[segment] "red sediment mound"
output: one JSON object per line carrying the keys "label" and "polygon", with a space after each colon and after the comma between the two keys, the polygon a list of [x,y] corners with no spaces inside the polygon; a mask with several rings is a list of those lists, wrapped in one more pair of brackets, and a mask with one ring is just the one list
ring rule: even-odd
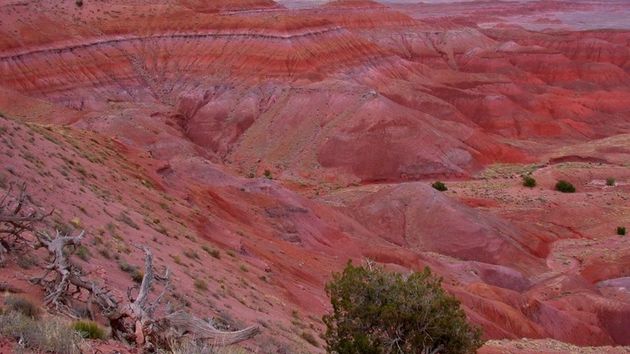
{"label": "red sediment mound", "polygon": [[379,236],[397,245],[412,249],[421,249],[447,255],[464,260],[476,260],[487,263],[506,265],[527,273],[540,271],[544,267],[541,260],[529,253],[522,245],[528,243],[527,236],[522,234],[515,226],[492,215],[461,205],[424,183],[406,183],[390,188],[385,188],[364,198],[354,201],[348,207],[349,213]]}

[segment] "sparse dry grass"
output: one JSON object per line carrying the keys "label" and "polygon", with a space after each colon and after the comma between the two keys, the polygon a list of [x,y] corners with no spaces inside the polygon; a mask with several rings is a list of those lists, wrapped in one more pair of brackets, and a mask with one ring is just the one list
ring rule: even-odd
{"label": "sparse dry grass", "polygon": [[80,334],[83,338],[96,339],[105,339],[107,336],[106,330],[97,323],[92,321],[84,320],[80,320],[82,321],[77,321],[72,324],[72,328]]}
{"label": "sparse dry grass", "polygon": [[33,319],[36,319],[40,317],[41,311],[39,307],[34,303],[30,300],[22,296],[10,295],[5,298],[4,302],[5,308],[10,312],[16,312]]}
{"label": "sparse dry grass", "polygon": [[162,351],[161,354],[171,353],[172,354],[245,354],[248,352],[243,349],[238,347],[233,346],[225,347],[219,347],[214,345],[210,343],[206,343],[202,341],[198,341],[190,339],[177,343],[171,343],[171,350],[167,352]]}
{"label": "sparse dry grass", "polygon": [[38,351],[56,353],[73,354],[81,352],[79,348],[82,340],[79,334],[71,329],[64,323],[58,319],[50,318],[34,319],[16,311],[8,311],[7,313],[0,315],[0,334],[7,337],[18,339],[24,347]]}
{"label": "sparse dry grass", "polygon": [[518,164],[500,163],[496,163],[498,164],[493,164],[487,167],[476,176],[479,178],[484,179],[507,178],[518,175],[530,175],[541,167],[536,164]]}

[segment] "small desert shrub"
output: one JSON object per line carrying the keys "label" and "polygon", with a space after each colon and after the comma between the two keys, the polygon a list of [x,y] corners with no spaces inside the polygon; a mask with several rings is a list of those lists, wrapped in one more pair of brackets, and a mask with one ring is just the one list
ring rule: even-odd
{"label": "small desert shrub", "polygon": [[266,169],[265,171],[264,169],[264,176],[268,179],[273,179],[272,174],[270,170]]}
{"label": "small desert shrub", "polygon": [[556,183],[555,188],[556,190],[561,192],[564,193],[574,193],[576,190],[574,186],[571,183],[564,180],[560,180]]}
{"label": "small desert shrub", "polygon": [[119,264],[119,268],[123,271],[131,274],[132,272],[136,270],[137,267],[128,263],[124,260],[120,260],[118,266]]}
{"label": "small desert shrub", "polygon": [[622,226],[618,226],[617,229],[617,235],[623,236],[626,235],[626,227]]}
{"label": "small desert shrub", "polygon": [[315,347],[319,347],[319,344],[317,340],[313,334],[309,332],[305,331],[301,334],[302,339],[303,339],[307,342]]}
{"label": "small desert shrub", "polygon": [[141,283],[144,276],[144,273],[136,266],[128,263],[124,260],[120,260],[119,263],[119,268],[123,271],[128,273],[131,277],[134,282]]}
{"label": "small desert shrub", "polygon": [[131,274],[132,280],[137,283],[141,284],[144,277],[144,272],[138,269],[135,269]]}
{"label": "small desert shrub", "polygon": [[182,258],[177,255],[171,255],[171,257],[176,264],[180,265],[184,265],[181,259]]}
{"label": "small desert shrub", "polygon": [[130,216],[124,212],[120,214],[119,215],[117,219],[118,220],[137,230],[141,229],[140,228],[140,226],[132,220]]}
{"label": "small desert shrub", "polygon": [[34,303],[30,300],[24,297],[12,295],[5,298],[4,302],[6,307],[10,311],[17,312],[25,316],[35,319],[39,318],[41,312],[39,307]]}
{"label": "small desert shrub", "polygon": [[606,179],[606,185],[609,186],[615,186],[616,182],[616,180],[614,178],[610,177]]}
{"label": "small desert shrub", "polygon": [[152,228],[161,234],[166,235],[164,236],[169,236],[169,233],[167,229],[163,225],[159,224],[153,224]]}
{"label": "small desert shrub", "polygon": [[528,175],[524,175],[523,177],[522,175],[523,182],[523,186],[530,188],[532,188],[536,186],[536,180],[532,177]]}
{"label": "small desert shrub", "polygon": [[86,320],[82,320],[73,323],[72,328],[80,334],[82,338],[93,339],[105,339],[107,336],[105,329],[100,326],[95,322]]}
{"label": "small desert shrub", "polygon": [[82,7],[83,5],[83,0],[75,0],[75,3],[77,7]]}
{"label": "small desert shrub", "polygon": [[197,252],[191,249],[190,249],[183,252],[185,256],[191,259],[199,260],[200,258]]}
{"label": "small desert shrub", "polygon": [[203,245],[202,248],[204,251],[214,258],[219,259],[220,259],[220,251],[216,249],[211,248],[206,245]]}
{"label": "small desert shrub", "polygon": [[84,261],[88,261],[91,257],[91,253],[88,248],[83,245],[80,245],[77,249],[75,254],[82,260]]}
{"label": "small desert shrub", "polygon": [[111,259],[112,257],[108,249],[102,248],[104,249],[99,249],[99,253],[102,256],[106,259]]}
{"label": "small desert shrub", "polygon": [[47,318],[39,320],[26,316],[18,312],[13,311],[0,315],[0,335],[13,338],[20,338],[24,346],[37,352],[45,352],[71,354],[80,353],[79,345],[82,339],[76,332],[70,330],[66,324],[59,320]]}
{"label": "small desert shrub", "polygon": [[441,279],[433,275],[429,268],[406,275],[388,272],[382,267],[378,266],[367,268],[354,266],[349,262],[343,272],[333,274],[333,280],[326,285],[326,293],[330,297],[333,312],[323,317],[327,330],[324,336],[328,352],[349,353],[392,353],[392,343],[396,343],[397,353],[414,353],[435,352],[455,354],[474,353],[482,344],[481,331],[468,323],[466,316],[457,299],[442,289]]}
{"label": "small desert shrub", "polygon": [[76,217],[72,219],[68,222],[75,228],[78,229],[82,228],[82,224],[81,220],[77,217]]}
{"label": "small desert shrub", "polygon": [[194,285],[196,289],[203,291],[207,291],[208,290],[208,286],[206,282],[202,279],[195,279],[194,281]]}
{"label": "small desert shrub", "polygon": [[447,191],[448,189],[446,185],[442,182],[441,181],[437,181],[432,184],[432,186],[433,188],[439,191]]}

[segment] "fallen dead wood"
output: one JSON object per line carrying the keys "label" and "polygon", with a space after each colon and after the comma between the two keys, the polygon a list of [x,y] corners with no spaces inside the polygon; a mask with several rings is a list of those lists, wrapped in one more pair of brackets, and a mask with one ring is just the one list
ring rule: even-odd
{"label": "fallen dead wood", "polygon": [[[146,350],[153,350],[160,346],[167,346],[185,336],[189,336],[197,340],[207,341],[215,345],[230,345],[249,339],[258,334],[260,330],[258,326],[253,326],[237,331],[220,331],[207,322],[183,311],[164,313],[158,309],[165,295],[170,289],[170,280],[168,268],[163,275],[155,274],[152,253],[146,246],[142,248],[145,254],[145,264],[143,278],[136,295],[132,296],[133,289],[128,289],[127,301],[119,301],[108,291],[92,281],[83,279],[80,270],[70,262],[69,257],[84,238],[84,231],[76,236],[63,235],[57,231],[54,236],[44,233],[37,233],[38,240],[48,251],[50,258],[46,267],[46,272],[42,277],[33,279],[33,282],[43,285],[46,289],[45,302],[54,309],[70,316],[75,317],[70,304],[81,297],[85,297],[89,308],[98,307],[101,315],[108,319],[114,337],[125,342],[132,342]],[[155,281],[159,281],[165,284],[159,295],[152,299],[150,295]],[[97,315],[92,313],[92,318]],[[53,273],[52,279],[49,273]]]}
{"label": "fallen dead wood", "polygon": [[258,326],[251,326],[239,331],[221,331],[217,329],[209,323],[203,320],[193,316],[186,312],[181,311],[177,311],[163,317],[160,321],[160,326],[173,328],[179,331],[178,335],[181,336],[188,334],[197,339],[205,340],[216,345],[230,345],[252,338],[260,332]]}

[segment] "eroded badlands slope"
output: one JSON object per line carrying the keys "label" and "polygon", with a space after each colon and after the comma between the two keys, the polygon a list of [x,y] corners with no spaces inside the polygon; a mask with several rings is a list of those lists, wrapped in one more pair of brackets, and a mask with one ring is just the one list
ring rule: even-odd
{"label": "eroded badlands slope", "polygon": [[[431,266],[445,278],[445,286],[460,298],[472,320],[484,327],[486,338],[552,338],[581,345],[629,344],[630,312],[630,241],[614,234],[614,227],[630,223],[630,75],[630,32],[625,28],[579,27],[569,14],[629,11],[625,2],[555,2],[387,5],[368,1],[337,1],[290,10],[272,1],[93,1],[78,7],[72,1],[0,2],[0,111],[2,115],[2,173],[7,182],[27,181],[37,202],[56,207],[60,223],[78,217],[94,241],[92,259],[84,266],[122,290],[132,281],[99,251],[113,244],[124,259],[140,257],[132,244],[146,243],[155,248],[161,262],[175,269],[181,292],[200,315],[236,317],[234,325],[259,321],[267,330],[248,346],[267,352],[283,347],[305,352],[322,351],[301,339],[300,333],[321,330],[320,315],[328,308],[322,284],[349,259],[369,257],[399,270]],[[557,178],[569,179],[579,188],[575,195],[561,195],[550,189]],[[540,183],[535,190],[522,189],[519,174],[531,171]],[[434,178],[447,179],[451,191],[439,194],[426,182]],[[217,259],[201,251],[203,245],[230,252]],[[209,291],[193,290],[195,278],[207,280]],[[607,177],[615,177],[616,187],[604,186]],[[267,169],[274,180],[261,178]],[[11,282],[20,281],[2,273]]]}

